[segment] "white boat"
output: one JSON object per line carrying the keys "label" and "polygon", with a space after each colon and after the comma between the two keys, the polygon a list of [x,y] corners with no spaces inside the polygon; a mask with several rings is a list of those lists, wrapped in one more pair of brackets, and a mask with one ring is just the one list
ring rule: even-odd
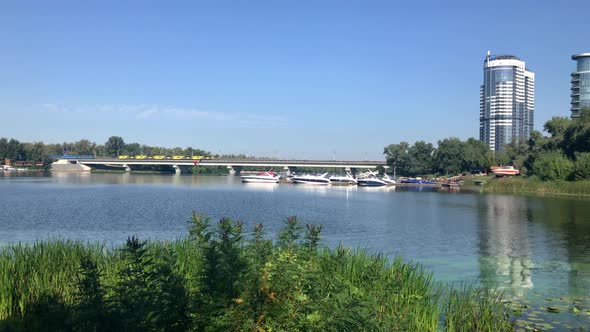
{"label": "white boat", "polygon": [[391,178],[386,174],[384,174],[381,179],[381,180],[385,182],[389,185],[393,185],[396,184],[396,180],[392,178]]}
{"label": "white boat", "polygon": [[504,176],[510,176],[517,175],[519,174],[519,170],[514,168],[513,166],[505,166],[501,167],[491,167],[492,171],[495,175],[499,177]]}
{"label": "white boat", "polygon": [[377,177],[377,173],[370,170],[367,170],[369,171],[363,173],[357,178],[357,182],[358,186],[367,187],[378,187],[387,185],[388,183]]}
{"label": "white boat", "polygon": [[8,172],[12,172],[17,171],[17,169],[11,166],[5,165],[3,165],[2,168],[3,171]]}
{"label": "white boat", "polygon": [[369,187],[374,187],[385,186],[389,184],[381,179],[380,179],[375,176],[368,176],[370,177],[366,177],[357,179],[357,182],[358,186]]}
{"label": "white boat", "polygon": [[354,178],[350,172],[347,172],[345,176],[338,176],[334,175],[329,177],[330,183],[335,184],[342,184],[346,185],[357,184],[357,180]]}
{"label": "white boat", "polygon": [[260,172],[260,173],[253,175],[243,175],[242,174],[241,179],[243,183],[278,183],[280,179],[279,175],[273,172]]}
{"label": "white boat", "polygon": [[317,175],[311,175],[307,174],[303,175],[294,175],[292,178],[292,182],[302,184],[314,184],[325,185],[330,184],[330,179],[327,177],[328,173],[323,173],[325,174]]}

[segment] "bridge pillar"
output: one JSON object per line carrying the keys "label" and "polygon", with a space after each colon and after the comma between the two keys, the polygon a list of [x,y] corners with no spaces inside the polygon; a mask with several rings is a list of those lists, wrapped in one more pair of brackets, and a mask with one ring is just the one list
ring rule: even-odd
{"label": "bridge pillar", "polygon": [[176,174],[179,175],[181,174],[181,169],[178,165],[174,164],[173,167],[175,171]]}
{"label": "bridge pillar", "polygon": [[126,172],[131,172],[131,168],[126,164],[123,165],[123,166]]}
{"label": "bridge pillar", "polygon": [[230,176],[231,175],[239,175],[243,167],[241,166],[234,166],[228,165],[227,168]]}

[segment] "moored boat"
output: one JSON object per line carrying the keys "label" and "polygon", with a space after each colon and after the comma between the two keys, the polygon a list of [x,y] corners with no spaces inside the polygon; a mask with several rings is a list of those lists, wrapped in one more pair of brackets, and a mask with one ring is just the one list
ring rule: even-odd
{"label": "moored boat", "polygon": [[365,187],[375,187],[386,186],[388,183],[380,179],[375,176],[369,176],[371,177],[366,177],[357,179],[357,182],[358,186]]}
{"label": "moored boat", "polygon": [[507,176],[512,176],[517,175],[521,172],[517,169],[516,169],[512,166],[504,166],[500,167],[492,167],[491,169],[494,174],[498,177]]}
{"label": "moored boat", "polygon": [[415,178],[402,178],[400,182],[404,184],[438,184],[436,183],[438,182],[425,179],[420,178],[422,177],[419,177]]}
{"label": "moored boat", "polygon": [[446,188],[453,189],[459,189],[462,183],[452,180],[451,181],[445,182],[441,184],[441,186]]}
{"label": "moored boat", "polygon": [[324,173],[320,175],[311,175],[307,174],[303,175],[295,175],[291,178],[293,183],[304,184],[313,184],[326,185],[331,183],[330,179],[327,177],[328,173]]}
{"label": "moored boat", "polygon": [[394,185],[396,184],[396,180],[394,179],[389,177],[388,174],[385,173],[382,177],[381,180],[385,182],[389,185]]}
{"label": "moored boat", "polygon": [[280,178],[276,173],[272,172],[260,172],[260,173],[253,175],[243,175],[242,174],[241,179],[243,183],[278,183],[280,179]]}
{"label": "moored boat", "polygon": [[354,178],[351,173],[347,172],[345,176],[338,176],[334,175],[329,177],[330,182],[331,184],[335,184],[350,185],[357,184],[357,179]]}
{"label": "moored boat", "polygon": [[3,171],[6,172],[13,172],[18,170],[15,167],[7,165],[3,165],[2,168]]}

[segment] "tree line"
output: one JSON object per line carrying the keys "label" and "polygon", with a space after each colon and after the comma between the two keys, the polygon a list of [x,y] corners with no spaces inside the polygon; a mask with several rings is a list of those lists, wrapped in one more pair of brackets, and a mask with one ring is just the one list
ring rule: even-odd
{"label": "tree line", "polygon": [[400,175],[410,176],[429,175],[453,175],[473,171],[484,171],[489,170],[491,166],[512,165],[519,169],[522,174],[536,176],[544,180],[577,180],[590,179],[590,109],[583,109],[577,118],[559,117],[554,117],[545,123],[543,129],[548,134],[544,136],[540,131],[533,131],[529,139],[523,142],[514,141],[504,146],[504,151],[493,153],[484,142],[471,138],[464,141],[453,137],[440,140],[437,147],[424,141],[418,141],[412,145],[407,142],[402,142],[388,145],[383,151],[388,165]]}
{"label": "tree line", "polygon": [[13,161],[26,161],[36,163],[42,163],[46,165],[52,161],[48,156],[65,154],[74,155],[90,155],[96,157],[105,157],[116,158],[120,155],[176,155],[191,156],[195,155],[212,156],[211,152],[197,148],[189,147],[185,148],[177,147],[171,148],[155,146],[150,146],[138,143],[126,143],[122,137],[116,136],[112,136],[103,144],[98,144],[87,139],[83,139],[73,142],[67,142],[55,144],[48,144],[41,142],[32,142],[34,143],[22,142],[13,138],[0,138],[0,160],[2,161],[7,158]]}

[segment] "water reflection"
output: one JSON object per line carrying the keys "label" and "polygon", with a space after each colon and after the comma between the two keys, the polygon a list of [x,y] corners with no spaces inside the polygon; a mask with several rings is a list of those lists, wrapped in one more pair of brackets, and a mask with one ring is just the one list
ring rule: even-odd
{"label": "water reflection", "polygon": [[396,190],[396,186],[392,185],[390,186],[372,187],[358,187],[358,189],[362,191],[375,192],[391,192]]}
{"label": "water reflection", "polygon": [[284,184],[287,185],[291,185],[299,191],[301,191],[310,194],[319,194],[323,196],[327,195],[329,189],[332,189],[331,186],[327,185],[304,184]]}
{"label": "water reflection", "polygon": [[528,220],[527,206],[523,197],[486,195],[482,197],[481,204],[479,211],[482,215],[479,232],[479,254],[480,277],[481,282],[489,286],[497,287],[517,297],[522,297],[525,290],[533,288],[532,268],[533,268],[531,244],[529,238],[528,223],[522,221]]}
{"label": "water reflection", "polygon": [[272,192],[278,189],[279,184],[277,183],[243,183],[244,187],[248,189],[248,190]]}
{"label": "water reflection", "polygon": [[557,268],[568,275],[561,281],[567,284],[567,291],[572,298],[583,298],[585,303],[590,304],[590,254],[590,209],[590,204],[586,201],[566,199],[551,198],[544,200],[543,204],[532,210],[531,217],[537,222],[541,222],[554,237],[546,240],[548,249],[548,262],[545,266],[545,271],[552,274]]}

